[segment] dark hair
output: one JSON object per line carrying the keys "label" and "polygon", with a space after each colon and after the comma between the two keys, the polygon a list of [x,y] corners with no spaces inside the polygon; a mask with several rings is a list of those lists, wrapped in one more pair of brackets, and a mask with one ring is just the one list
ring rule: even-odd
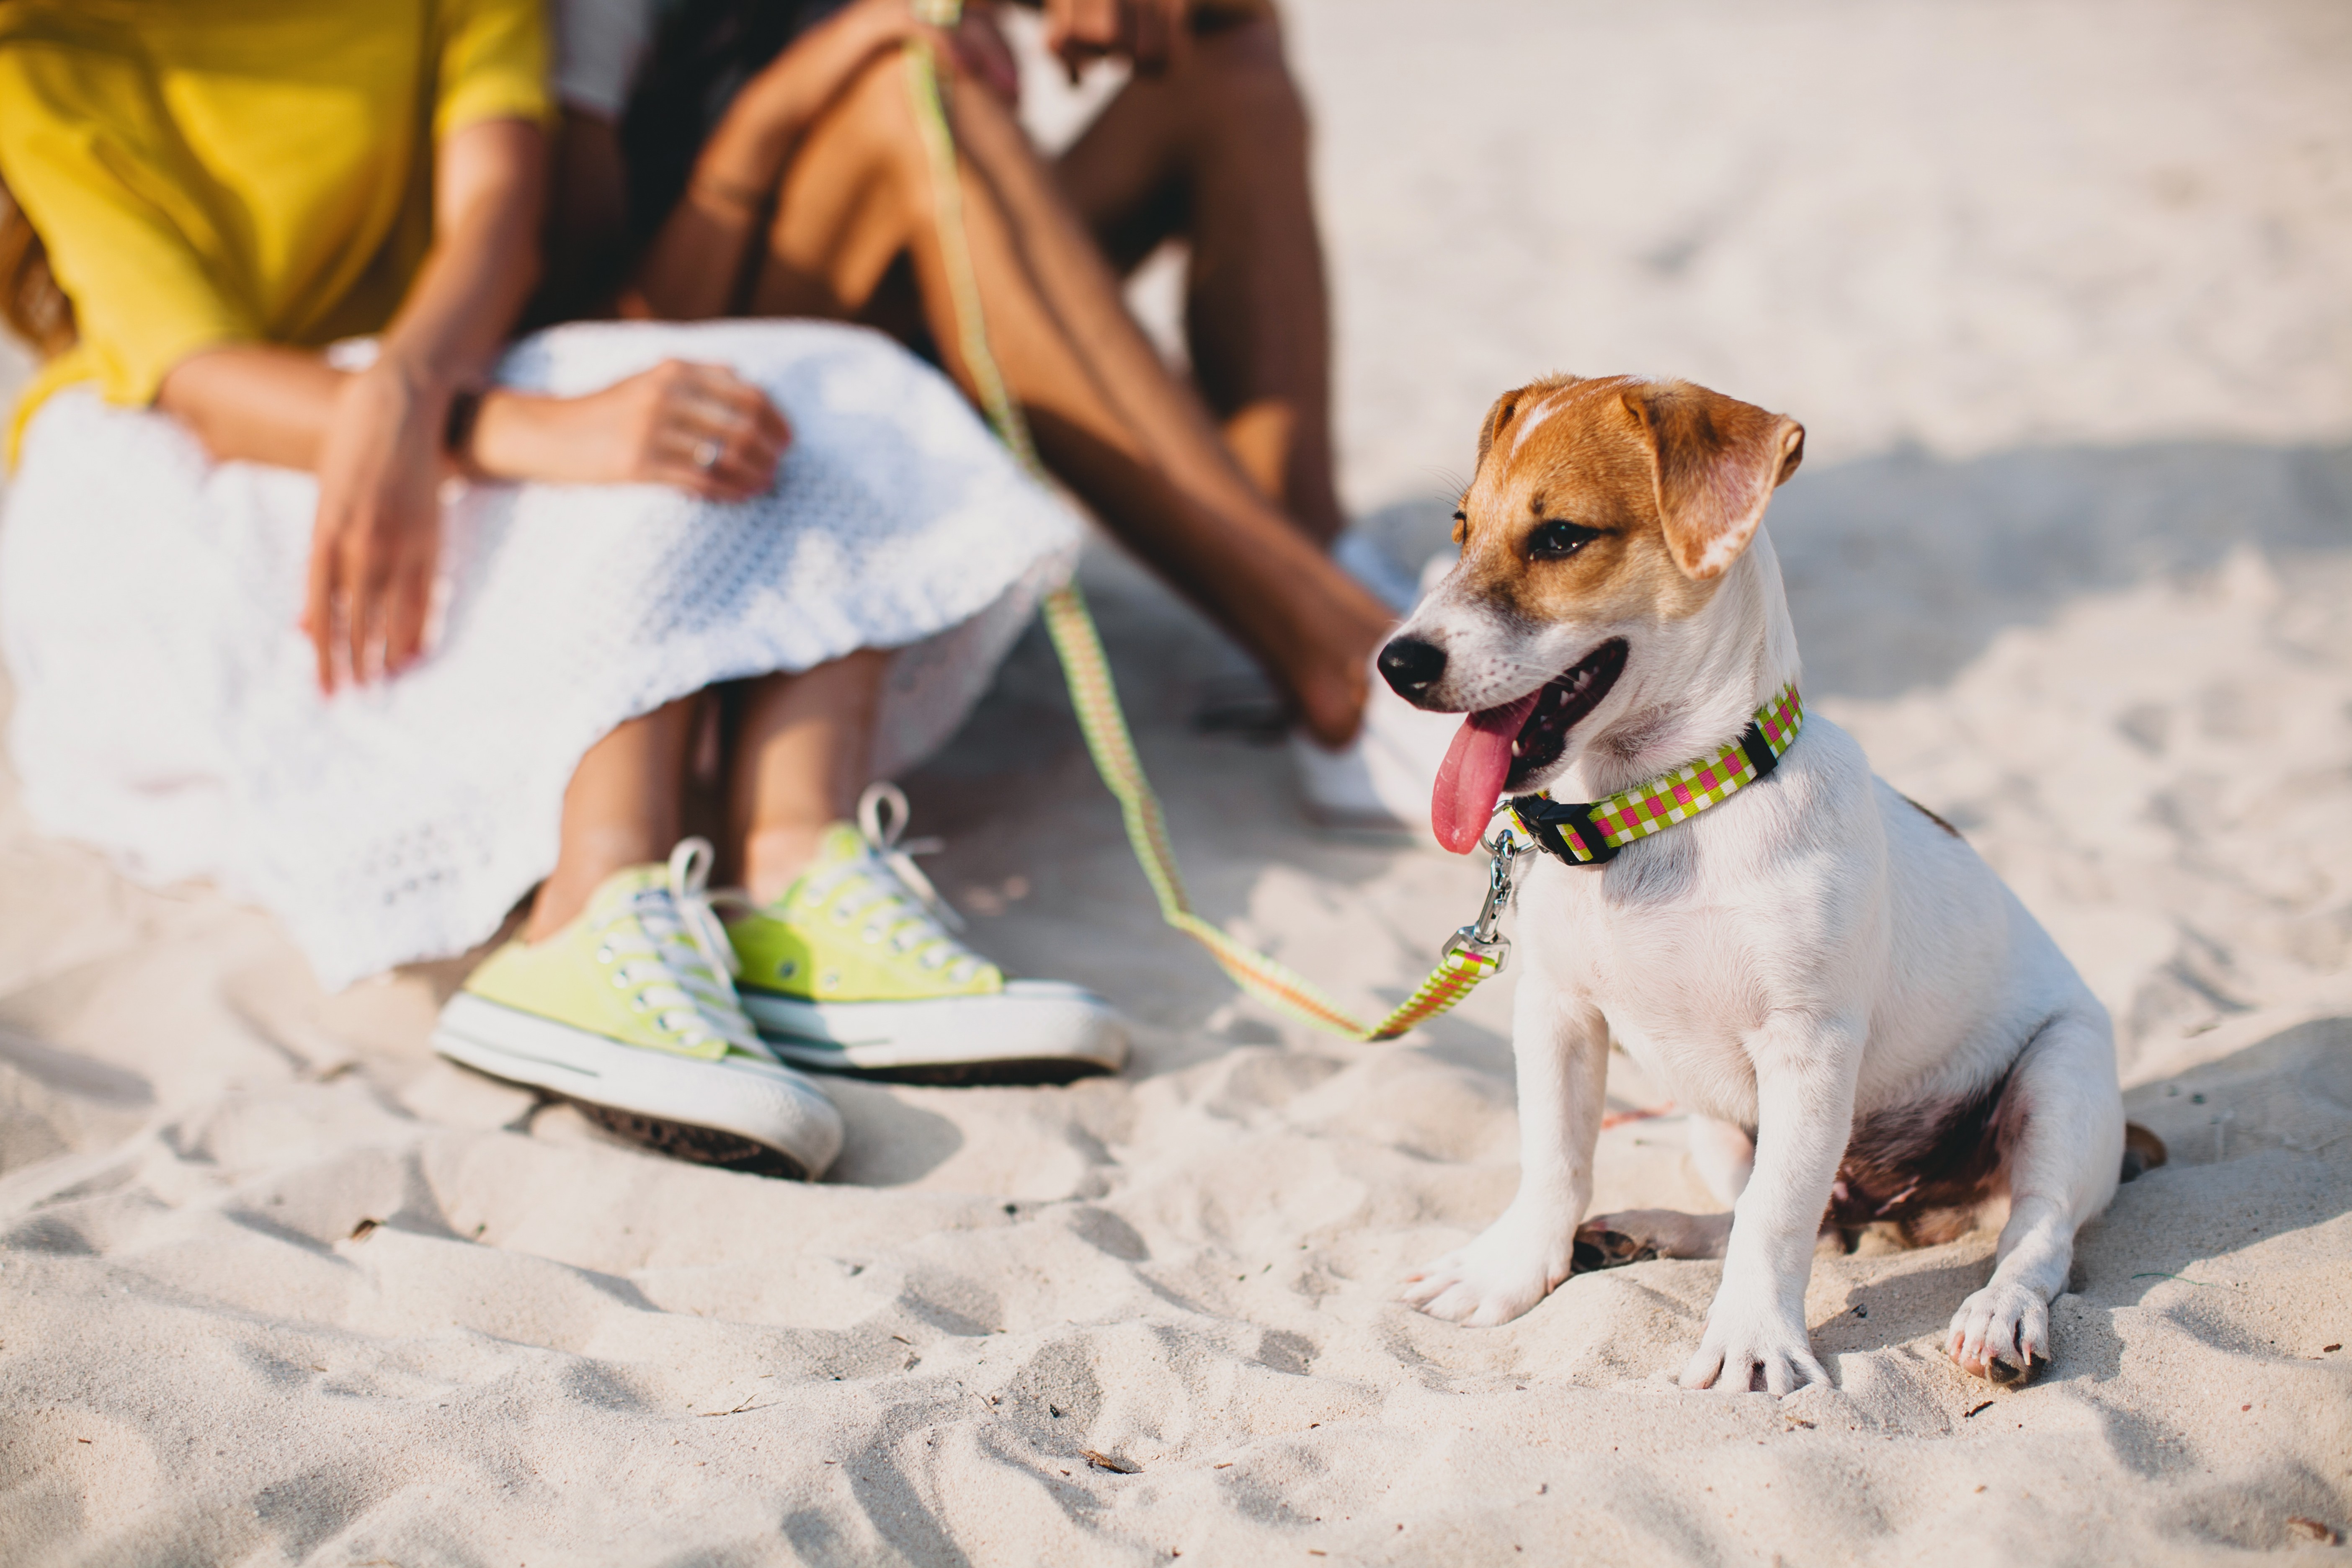
{"label": "dark hair", "polygon": [[844,0],[683,0],[662,24],[622,120],[621,141],[627,178],[627,205],[632,238],[639,247],[648,242],[682,196],[705,140],[741,86],[773,59],[804,30],[842,6]]}
{"label": "dark hair", "polygon": [[5,187],[0,182],[0,319],[44,359],[53,358],[73,346],[79,337],[71,301],[55,281],[42,240]]}

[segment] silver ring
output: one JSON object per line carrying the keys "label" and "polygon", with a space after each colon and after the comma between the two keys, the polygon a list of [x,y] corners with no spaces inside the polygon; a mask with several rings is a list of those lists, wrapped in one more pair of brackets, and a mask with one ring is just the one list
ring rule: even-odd
{"label": "silver ring", "polygon": [[697,444],[692,454],[694,464],[707,472],[714,468],[723,451],[722,443],[706,437]]}

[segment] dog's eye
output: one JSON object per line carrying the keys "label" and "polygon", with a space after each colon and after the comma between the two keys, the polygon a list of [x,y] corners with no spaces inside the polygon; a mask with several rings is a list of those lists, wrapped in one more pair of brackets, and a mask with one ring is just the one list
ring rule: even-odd
{"label": "dog's eye", "polygon": [[1528,538],[1528,552],[1530,560],[1561,560],[1573,555],[1586,544],[1601,534],[1600,530],[1566,521],[1549,521],[1538,525]]}

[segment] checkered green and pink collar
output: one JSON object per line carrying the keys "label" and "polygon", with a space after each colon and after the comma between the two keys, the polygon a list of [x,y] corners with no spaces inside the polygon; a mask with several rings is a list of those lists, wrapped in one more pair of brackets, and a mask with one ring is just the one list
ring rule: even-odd
{"label": "checkered green and pink collar", "polygon": [[1560,803],[1541,795],[1514,797],[1507,805],[1512,819],[1539,847],[1572,866],[1604,865],[1627,845],[1691,817],[1769,775],[1803,727],[1803,707],[1792,683],[1757,711],[1743,735],[1722,750],[1596,803]]}

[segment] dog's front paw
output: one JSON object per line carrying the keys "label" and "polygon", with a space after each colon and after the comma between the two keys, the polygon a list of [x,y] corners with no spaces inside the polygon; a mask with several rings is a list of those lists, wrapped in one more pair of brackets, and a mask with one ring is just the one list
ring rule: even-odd
{"label": "dog's front paw", "polygon": [[1570,1226],[1508,1213],[1475,1240],[1410,1274],[1401,1298],[1430,1315],[1471,1326],[1496,1326],[1523,1315],[1570,1274]]}
{"label": "dog's front paw", "polygon": [[1995,1281],[1966,1299],[1951,1321],[1947,1342],[1948,1353],[1963,1371],[1999,1384],[2016,1384],[2031,1379],[2037,1361],[2051,1360],[2048,1307],[2040,1293],[2025,1286]]}
{"label": "dog's front paw", "polygon": [[1684,1370],[1679,1382],[1686,1389],[1717,1388],[1729,1392],[1766,1391],[1775,1395],[1788,1394],[1810,1384],[1830,1384],[1831,1379],[1821,1363],[1813,1356],[1801,1318],[1791,1320],[1765,1305],[1735,1304],[1718,1294],[1699,1348]]}

